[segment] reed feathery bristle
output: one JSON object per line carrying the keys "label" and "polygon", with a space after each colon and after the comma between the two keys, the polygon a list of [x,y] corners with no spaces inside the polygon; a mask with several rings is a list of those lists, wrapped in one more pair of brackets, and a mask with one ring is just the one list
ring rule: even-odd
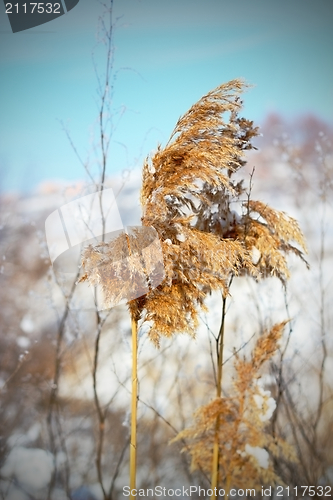
{"label": "reed feathery bristle", "polygon": [[[253,148],[252,139],[259,134],[253,122],[237,116],[243,105],[239,95],[248,87],[243,81],[236,79],[220,86],[201,98],[177,123],[165,148],[159,146],[155,154],[144,162],[141,196],[143,226],[153,226],[158,233],[164,256],[165,279],[162,284],[131,304],[131,311],[138,317],[151,321],[150,338],[157,346],[161,335],[168,337],[176,333],[186,332],[194,335],[197,324],[198,307],[202,307],[207,293],[221,288],[225,297],[228,293],[228,282],[231,275],[241,275],[245,273],[257,279],[268,276],[276,276],[284,283],[289,276],[286,255],[290,251],[302,258],[305,246],[302,234],[295,220],[257,201],[244,201],[246,191],[241,180],[234,180],[234,174],[245,165],[244,152]],[[125,246],[123,236],[117,242],[88,249],[82,258],[88,280],[93,284],[101,284],[107,304],[116,293],[126,297],[128,287],[144,278],[137,269],[135,258],[130,261],[126,270],[121,267],[118,272],[107,272],[107,262],[121,261]],[[255,248],[260,256],[255,263],[252,256]],[[96,270],[101,262],[106,269],[101,273]],[[128,281],[122,283],[118,276],[124,276]]]}
{"label": "reed feathery bristle", "polygon": [[276,351],[286,322],[281,322],[263,334],[257,341],[249,360],[242,359],[236,354],[235,369],[235,375],[229,397],[217,398],[197,410],[194,416],[194,422],[192,426],[180,432],[172,442],[185,441],[186,445],[182,451],[190,453],[192,470],[200,469],[210,475],[217,418],[219,422],[219,484],[228,484],[232,487],[239,488],[259,488],[263,485],[273,486],[277,484],[283,485],[283,481],[277,475],[274,470],[274,459],[282,458],[291,462],[296,460],[293,449],[282,438],[274,438],[266,429],[275,407],[275,402],[271,397],[270,392],[265,390],[260,383],[262,365],[270,359]]}

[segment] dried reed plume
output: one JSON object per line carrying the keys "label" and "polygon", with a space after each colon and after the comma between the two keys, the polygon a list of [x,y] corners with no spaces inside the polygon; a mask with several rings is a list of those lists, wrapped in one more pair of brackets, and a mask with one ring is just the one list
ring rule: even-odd
{"label": "dried reed plume", "polygon": [[240,488],[258,488],[263,485],[284,484],[274,471],[274,459],[282,458],[291,461],[296,460],[293,450],[282,438],[275,438],[267,432],[267,425],[275,408],[275,402],[270,396],[269,391],[264,391],[260,383],[262,365],[270,359],[276,351],[286,322],[282,322],[263,334],[257,341],[249,360],[242,359],[236,354],[235,373],[230,397],[217,398],[199,409],[194,416],[194,424],[180,433],[173,441],[186,440],[187,446],[182,451],[189,451],[191,456],[191,470],[201,469],[209,475],[211,471],[217,419],[219,419],[219,452],[218,483],[223,485],[227,495],[231,487]]}
{"label": "dried reed plume", "polygon": [[[286,254],[290,251],[302,257],[305,250],[305,243],[297,222],[283,213],[275,210],[260,202],[247,199],[243,181],[235,178],[239,169],[245,165],[244,152],[253,148],[251,141],[259,133],[253,122],[237,116],[242,106],[240,95],[246,87],[245,83],[237,79],[220,86],[203,97],[178,121],[165,148],[158,147],[157,152],[144,163],[141,202],[143,210],[142,225],[154,227],[159,235],[164,257],[165,278],[162,284],[145,295],[128,303],[133,317],[151,322],[150,339],[158,346],[161,335],[168,337],[180,332],[194,335],[198,324],[198,308],[203,307],[206,294],[212,290],[222,289],[224,297],[228,294],[228,283],[230,276],[246,273],[257,279],[263,276],[277,276],[283,283],[288,277]],[[126,297],[127,288],[147,278],[145,270],[134,262],[120,273],[108,272],[107,265],[116,261],[122,266],[121,262],[128,240],[123,236],[117,241],[88,248],[82,257],[87,279],[94,285],[101,284],[107,306],[116,293]],[[253,259],[254,248],[259,256],[255,263]]]}

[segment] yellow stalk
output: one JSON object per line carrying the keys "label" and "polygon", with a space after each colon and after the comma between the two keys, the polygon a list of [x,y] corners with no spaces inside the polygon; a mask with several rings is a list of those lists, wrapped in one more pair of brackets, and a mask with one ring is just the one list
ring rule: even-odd
{"label": "yellow stalk", "polygon": [[[217,362],[218,364],[217,371],[216,392],[217,398],[220,398],[222,394],[222,381],[223,359],[224,338],[226,307],[226,297],[223,297],[222,317],[220,329],[217,339]],[[212,473],[211,482],[211,488],[213,492],[210,498],[213,500],[218,498],[218,483],[219,461],[219,428],[220,424],[218,415],[216,421],[215,432],[213,450]],[[230,287],[232,280],[232,278],[228,286]]]}
{"label": "yellow stalk", "polygon": [[219,417],[217,417],[215,430],[215,434],[213,450],[212,474],[211,483],[211,488],[213,491],[213,495],[212,493],[211,499],[216,499],[218,495],[215,495],[215,488],[218,488],[218,473],[219,451],[219,442],[218,438],[219,424]]}
{"label": "yellow stalk", "polygon": [[[132,317],[132,322],[131,320],[132,330],[132,386],[131,409],[131,429],[130,452],[130,487],[131,491],[136,488],[136,463],[137,441],[137,390],[138,386],[137,367],[137,323],[136,319]],[[131,494],[129,499],[133,500],[137,498]]]}

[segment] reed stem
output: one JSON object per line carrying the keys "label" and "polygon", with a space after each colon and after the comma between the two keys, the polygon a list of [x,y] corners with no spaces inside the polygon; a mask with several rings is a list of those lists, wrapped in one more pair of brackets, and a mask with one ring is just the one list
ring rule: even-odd
{"label": "reed stem", "polygon": [[[225,326],[226,304],[227,298],[223,296],[222,315],[221,324],[220,328],[219,333],[216,339],[217,370],[216,389],[216,397],[221,399],[222,393],[222,383],[223,361],[224,336]],[[219,461],[219,433],[220,421],[219,416],[217,416],[215,428],[215,433],[213,451],[212,471],[211,484],[211,488],[213,492],[210,499],[214,500],[218,498],[218,483]]]}

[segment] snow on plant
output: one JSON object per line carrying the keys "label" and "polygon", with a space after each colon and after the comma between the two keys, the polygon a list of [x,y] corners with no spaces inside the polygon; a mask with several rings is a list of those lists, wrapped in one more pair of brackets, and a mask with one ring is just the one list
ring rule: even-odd
{"label": "snow on plant", "polygon": [[263,422],[270,419],[276,407],[276,401],[271,397],[271,393],[267,390],[265,391],[261,385],[259,379],[258,384],[258,393],[253,396],[254,399],[258,407],[262,412],[259,417]]}

